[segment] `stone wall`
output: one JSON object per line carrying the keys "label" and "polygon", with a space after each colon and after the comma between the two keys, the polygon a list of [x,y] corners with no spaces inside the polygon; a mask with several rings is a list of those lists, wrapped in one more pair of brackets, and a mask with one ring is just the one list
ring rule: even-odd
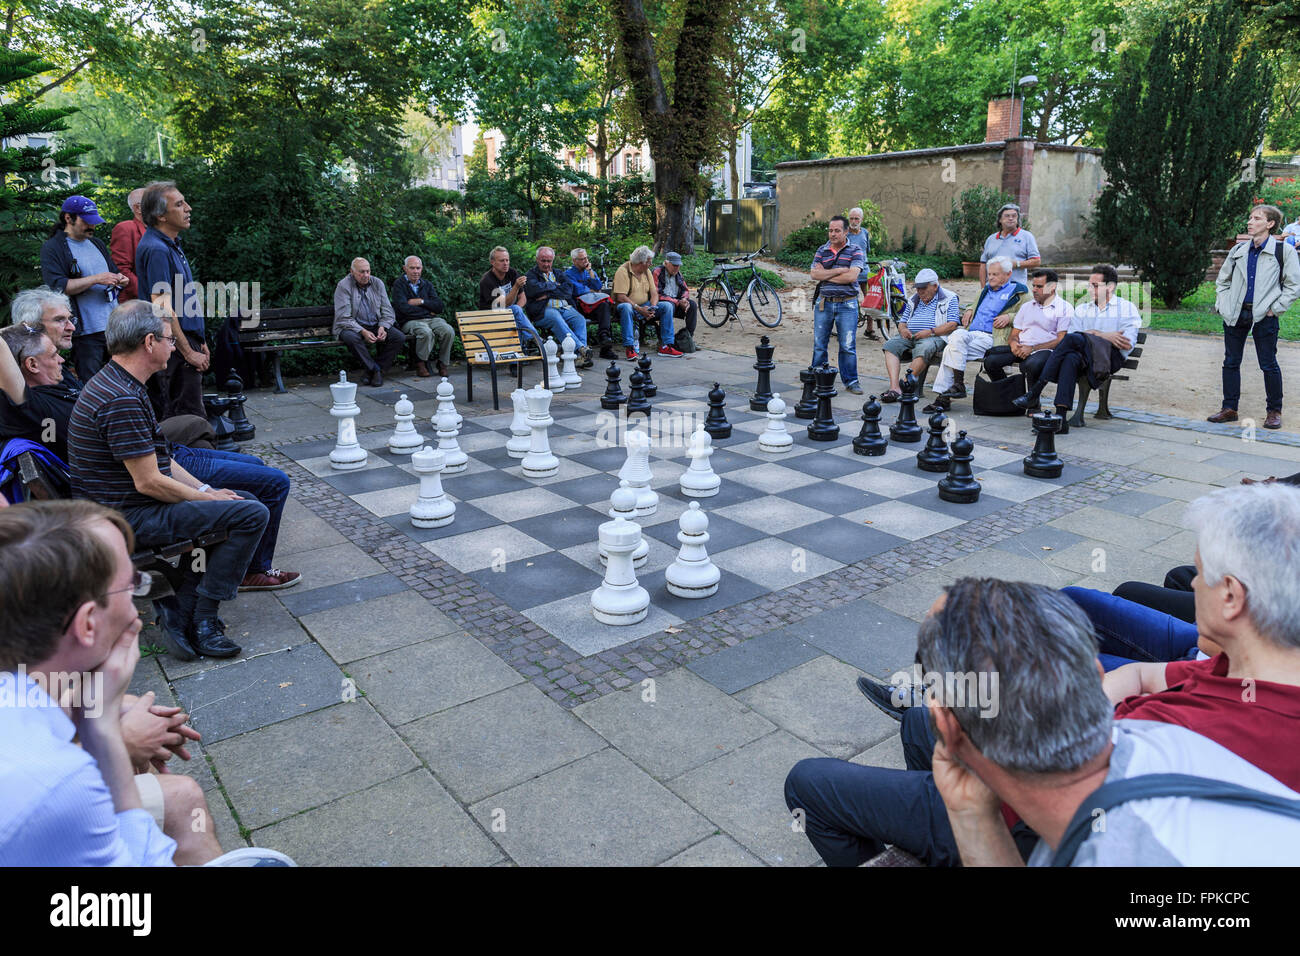
{"label": "stone wall", "polygon": [[1046,264],[1104,259],[1104,252],[1096,243],[1084,238],[1085,218],[1091,215],[1093,204],[1104,182],[1100,151],[1050,146],[1036,144],[1034,149],[1030,197],[1026,213]]}

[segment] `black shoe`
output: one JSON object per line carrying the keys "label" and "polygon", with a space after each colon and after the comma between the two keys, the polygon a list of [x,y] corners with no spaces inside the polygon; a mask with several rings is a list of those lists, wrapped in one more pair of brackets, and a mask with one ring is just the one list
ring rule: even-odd
{"label": "black shoe", "polygon": [[1057,407],[1054,412],[1060,417],[1061,423],[1056,432],[1057,435],[1069,434],[1069,409],[1064,409]]}
{"label": "black shoe", "polygon": [[371,379],[369,383],[370,387],[381,387],[384,385],[383,374],[382,370],[376,369],[371,374]]}
{"label": "black shoe", "polygon": [[952,399],[963,399],[967,397],[967,391],[964,384],[955,384],[941,394],[945,397]]}
{"label": "black shoe", "polygon": [[1012,400],[1012,405],[1021,410],[1027,410],[1038,404],[1038,398],[1027,393],[1026,395],[1018,396]]}
{"label": "black shoe", "polygon": [[160,602],[155,602],[156,622],[162,642],[169,655],[180,661],[194,661],[198,655],[187,637],[188,629],[183,622],[181,612]]}
{"label": "black shoe", "polygon": [[940,411],[948,411],[951,407],[951,399],[945,394],[937,397],[933,402],[922,409],[922,414],[933,414]]}
{"label": "black shoe", "polygon": [[920,689],[912,685],[895,686],[881,683],[860,675],[856,682],[858,688],[867,699],[881,711],[892,718],[901,722],[905,710],[923,704]]}
{"label": "black shoe", "polygon": [[226,637],[224,631],[224,622],[217,618],[197,622],[194,627],[194,644],[198,652],[205,657],[223,658],[232,657],[240,653],[242,648]]}

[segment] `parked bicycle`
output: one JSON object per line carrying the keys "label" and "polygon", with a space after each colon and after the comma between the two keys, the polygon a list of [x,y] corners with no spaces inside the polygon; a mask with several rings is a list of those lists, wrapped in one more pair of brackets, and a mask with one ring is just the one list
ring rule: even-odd
{"label": "parked bicycle", "polygon": [[882,329],[888,331],[889,323],[896,325],[904,313],[906,304],[906,262],[899,260],[883,260],[878,263],[878,270],[869,276],[867,288],[860,304],[858,323],[860,329],[868,318],[876,318],[881,324]]}
{"label": "parked bicycle", "polygon": [[768,251],[765,247],[756,252],[739,258],[717,258],[713,259],[715,270],[702,283],[697,293],[698,310],[705,323],[713,328],[720,328],[729,321],[740,320],[739,308],[742,297],[746,298],[751,312],[761,325],[772,329],[780,325],[782,317],[782,305],[775,289],[758,272],[753,262]]}

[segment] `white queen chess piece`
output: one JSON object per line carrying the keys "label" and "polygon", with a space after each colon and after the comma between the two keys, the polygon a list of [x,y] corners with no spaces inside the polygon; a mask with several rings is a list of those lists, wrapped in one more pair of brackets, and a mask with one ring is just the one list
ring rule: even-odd
{"label": "white queen chess piece", "polygon": [[333,402],[330,413],[337,421],[337,442],[329,457],[331,468],[342,471],[356,470],[364,467],[367,461],[368,454],[357,442],[355,418],[361,411],[355,400],[357,384],[349,382],[345,371],[340,371],[338,382],[330,385]]}
{"label": "white queen chess piece", "polygon": [[665,572],[666,587],[670,593],[678,597],[691,599],[709,597],[717,592],[720,580],[720,571],[709,559],[706,547],[710,537],[707,531],[709,518],[694,500],[680,518],[678,539],[681,544],[678,556]]}
{"label": "white queen chess piece", "polygon": [[553,338],[548,338],[543,347],[547,368],[548,382],[551,392],[560,392],[565,390],[566,386],[557,358],[558,346]]}
{"label": "white queen chess piece", "polygon": [[548,413],[553,393],[539,384],[526,392],[529,413],[527,421],[531,431],[529,451],[524,455],[521,463],[523,475],[528,478],[540,479],[555,476],[558,471],[558,459],[550,450],[548,428],[554,421]]}
{"label": "white queen chess piece", "polygon": [[567,390],[576,389],[582,385],[582,379],[576,368],[576,343],[572,335],[566,335],[563,341],[561,353],[562,362],[560,374]]}
{"label": "white queen chess piece", "polygon": [[780,454],[789,452],[793,445],[793,439],[786,429],[785,419],[787,414],[787,405],[780,397],[779,393],[775,393],[767,406],[767,426],[758,439],[759,449],[764,452]]}
{"label": "white queen chess piece", "polygon": [[690,464],[679,480],[679,486],[683,495],[698,498],[711,497],[718,493],[721,482],[720,477],[714,472],[710,460],[713,453],[711,436],[701,428],[692,433],[687,453],[691,460]]}
{"label": "white queen chess piece", "polygon": [[455,423],[455,412],[449,408],[442,408],[434,418],[439,443],[437,448],[445,458],[444,474],[449,475],[460,474],[467,470],[468,456],[459,446],[457,439],[458,429]]}
{"label": "white queen chess piece", "polygon": [[394,408],[395,428],[387,443],[389,450],[395,454],[409,455],[424,445],[424,440],[414,426],[414,406],[403,393]]}
{"label": "white queen chess piece", "polygon": [[412,465],[420,481],[418,498],[409,511],[411,523],[417,528],[437,528],[453,523],[456,508],[441,486],[441,474],[444,469],[445,461],[443,453],[426,446],[412,455]]}
{"label": "white queen chess piece", "polygon": [[627,459],[617,475],[622,480],[626,480],[637,495],[635,514],[639,517],[653,515],[657,510],[659,495],[650,488],[653,475],[649,465],[650,438],[646,432],[638,428],[626,430],[625,441],[627,449]]}
{"label": "white queen chess piece", "polygon": [[[620,516],[629,521],[633,520],[635,513],[636,492],[624,481],[620,481],[620,486],[611,494],[609,516],[612,520]],[[640,543],[632,554],[633,566],[640,569],[647,563],[649,554],[649,544],[643,535]],[[598,553],[602,564],[608,564],[608,555],[602,542],[598,544]]]}
{"label": "white queen chess piece", "polygon": [[454,389],[448,378],[443,377],[435,390],[438,403],[431,423],[436,427],[437,423],[437,417],[442,414],[444,410],[449,410],[454,417],[456,430],[459,430],[463,425],[463,418],[455,407],[454,400]]}
{"label": "white queen chess piece", "polygon": [[596,620],[607,625],[621,626],[635,624],[646,618],[650,602],[649,594],[637,581],[632,556],[642,539],[641,527],[620,515],[600,525],[598,531],[599,545],[609,555],[602,584],[591,595],[591,606]]}
{"label": "white queen chess piece", "polygon": [[531,430],[527,421],[528,414],[527,395],[526,391],[521,388],[516,388],[511,395],[514,411],[513,417],[510,425],[511,438],[507,440],[506,447],[509,456],[516,459],[522,459],[529,450],[531,443]]}

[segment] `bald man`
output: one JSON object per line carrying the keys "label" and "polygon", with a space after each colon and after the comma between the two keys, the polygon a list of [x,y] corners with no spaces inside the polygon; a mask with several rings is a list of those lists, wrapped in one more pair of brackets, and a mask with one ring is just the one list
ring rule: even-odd
{"label": "bald man", "polygon": [[[387,371],[405,343],[405,336],[395,325],[395,315],[382,280],[372,277],[370,264],[366,259],[358,257],[352,261],[350,272],[337,284],[334,294],[334,311],[333,334],[351,349],[368,373],[365,384],[375,388],[383,385],[383,373]],[[370,345],[376,346],[376,358],[371,358]]]}
{"label": "bald man", "polygon": [[128,277],[128,284],[118,292],[118,303],[138,298],[138,280],[135,268],[135,250],[146,229],[141,212],[141,202],[145,189],[141,187],[131,191],[127,197],[127,204],[134,218],[119,223],[113,228],[110,238],[111,255],[119,272]]}
{"label": "bald man", "polygon": [[390,294],[392,306],[404,334],[412,339],[416,357],[417,375],[427,378],[430,374],[428,362],[436,347],[437,353],[437,375],[447,377],[455,331],[441,316],[444,304],[428,279],[423,277],[423,262],[418,256],[408,256],[404,263],[403,274],[394,281]]}

